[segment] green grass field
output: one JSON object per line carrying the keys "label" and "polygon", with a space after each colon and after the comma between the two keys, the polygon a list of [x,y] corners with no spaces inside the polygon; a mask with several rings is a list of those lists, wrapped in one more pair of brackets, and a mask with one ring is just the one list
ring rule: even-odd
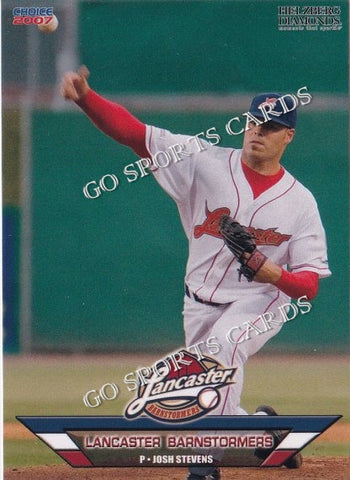
{"label": "green grass field", "polygon": [[[127,402],[133,398],[133,392],[129,392],[123,379],[126,374],[140,367],[149,366],[162,357],[138,356],[97,356],[53,355],[55,356],[11,357],[4,357],[4,422],[18,422],[15,417],[19,415],[121,415]],[[247,365],[244,392],[241,405],[251,414],[258,404],[265,403],[273,405],[280,414],[291,415],[312,415],[339,414],[344,416],[338,423],[349,422],[349,370],[347,360],[344,356],[270,356],[258,355],[250,360]],[[38,439],[5,438],[5,466],[18,466],[62,463],[59,457],[55,454]],[[112,401],[106,401],[96,408],[89,408],[84,405],[83,397],[89,390],[98,389],[106,383],[115,383],[120,391],[117,398]],[[325,456],[349,454],[349,443],[337,441],[325,442],[321,440],[310,444],[303,452],[307,455]]]}

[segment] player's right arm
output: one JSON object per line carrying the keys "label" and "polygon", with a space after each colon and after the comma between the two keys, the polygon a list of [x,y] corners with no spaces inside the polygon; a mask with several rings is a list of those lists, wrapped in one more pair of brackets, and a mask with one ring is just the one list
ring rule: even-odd
{"label": "player's right arm", "polygon": [[61,91],[61,94],[65,99],[70,100],[77,102],[83,99],[86,95],[90,87],[87,80],[89,76],[89,71],[86,66],[81,66],[77,72],[69,72],[65,73],[62,79],[60,91]]}
{"label": "player's right arm", "polygon": [[141,157],[148,157],[149,153],[146,147],[145,141],[146,135],[146,125],[139,120],[123,107],[102,97],[92,90],[88,83],[89,71],[85,66],[81,66],[77,72],[68,72],[63,76],[61,84],[61,94],[64,98],[75,102],[88,116],[97,127],[106,134],[118,142],[131,148],[135,153]]}

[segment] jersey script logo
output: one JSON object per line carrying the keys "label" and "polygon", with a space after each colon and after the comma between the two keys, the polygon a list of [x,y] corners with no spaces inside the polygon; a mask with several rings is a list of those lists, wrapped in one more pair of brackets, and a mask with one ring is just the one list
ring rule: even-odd
{"label": "jersey script logo", "polygon": [[[223,238],[219,230],[219,222],[222,215],[230,215],[230,209],[226,207],[220,207],[211,212],[208,208],[207,202],[205,208],[206,218],[203,223],[194,227],[194,237],[199,238],[205,234],[219,238]],[[281,245],[284,241],[288,241],[291,237],[291,235],[283,234],[277,231],[277,227],[265,229],[251,227],[243,227],[254,237],[256,245],[260,246],[263,245],[277,246]]]}
{"label": "jersey script logo", "polygon": [[196,225],[194,228],[194,237],[198,238],[205,234],[207,234],[219,238],[223,238],[219,230],[219,224],[220,218],[224,215],[230,215],[230,209],[226,207],[222,207],[215,210],[211,212],[209,210],[206,202],[205,208],[206,218],[204,222],[200,225]]}

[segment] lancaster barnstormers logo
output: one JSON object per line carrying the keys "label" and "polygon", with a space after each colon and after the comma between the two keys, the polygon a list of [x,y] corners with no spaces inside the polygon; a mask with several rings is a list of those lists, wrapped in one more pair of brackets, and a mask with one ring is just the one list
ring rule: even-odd
{"label": "lancaster barnstormers logo", "polygon": [[[211,212],[208,208],[207,203],[205,209],[206,218],[202,224],[194,226],[194,237],[199,238],[205,234],[219,238],[223,238],[219,230],[219,224],[221,216],[230,214],[230,209],[226,207],[220,207]],[[291,238],[291,235],[281,233],[277,231],[277,227],[272,227],[265,229],[251,227],[244,227],[254,238],[255,244],[258,246],[270,245],[271,246],[278,246]]]}
{"label": "lancaster barnstormers logo", "polygon": [[259,109],[261,107],[265,107],[271,105],[273,109],[274,108],[275,108],[278,98],[273,97],[271,98],[266,98],[264,102],[263,102],[259,105]]}
{"label": "lancaster barnstormers logo", "polygon": [[144,384],[139,386],[137,397],[126,407],[125,416],[130,419],[138,416],[144,412],[152,417],[162,421],[171,422],[184,422],[205,415],[219,404],[220,398],[219,389],[234,382],[235,368],[224,369],[217,361],[209,357],[198,358],[185,350],[181,350],[181,356],[183,365],[180,369],[176,369],[173,364],[168,363],[169,367],[165,365],[156,372],[151,373]]}
{"label": "lancaster barnstormers logo", "polygon": [[222,207],[215,210],[211,212],[208,208],[206,201],[205,211],[206,217],[204,222],[200,225],[196,225],[194,228],[194,237],[197,238],[201,237],[204,234],[206,234],[220,238],[223,238],[219,230],[219,226],[220,218],[224,215],[230,215],[230,209],[226,207]]}
{"label": "lancaster barnstormers logo", "polygon": [[284,234],[277,232],[277,228],[259,229],[252,227],[244,227],[254,238],[255,243],[260,246],[265,245],[270,245],[277,246],[281,245],[284,241],[288,241],[291,237],[291,235]]}

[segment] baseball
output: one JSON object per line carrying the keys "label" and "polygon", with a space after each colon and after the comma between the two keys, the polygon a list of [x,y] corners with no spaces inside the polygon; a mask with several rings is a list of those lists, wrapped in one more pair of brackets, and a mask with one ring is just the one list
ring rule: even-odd
{"label": "baseball", "polygon": [[54,32],[57,28],[59,23],[57,17],[54,15],[53,14],[51,20],[47,23],[43,23],[39,25],[38,24],[38,29],[41,31],[45,33],[50,33]]}
{"label": "baseball", "polygon": [[198,397],[198,401],[201,407],[205,409],[211,409],[215,407],[218,403],[219,399],[219,395],[217,391],[215,389],[211,388],[204,388],[200,393]]}

